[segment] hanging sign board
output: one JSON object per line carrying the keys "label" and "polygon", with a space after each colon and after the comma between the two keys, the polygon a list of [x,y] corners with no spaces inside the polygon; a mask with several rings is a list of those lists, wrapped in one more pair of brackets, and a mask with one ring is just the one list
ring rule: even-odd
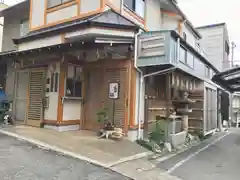
{"label": "hanging sign board", "polygon": [[119,92],[120,88],[119,83],[112,82],[110,83],[109,84],[109,98],[112,99],[118,99],[119,97]]}

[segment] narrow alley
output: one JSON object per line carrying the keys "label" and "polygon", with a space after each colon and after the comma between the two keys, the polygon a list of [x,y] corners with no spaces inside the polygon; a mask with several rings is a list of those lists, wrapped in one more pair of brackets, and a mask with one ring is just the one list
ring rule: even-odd
{"label": "narrow alley", "polygon": [[208,140],[196,147],[194,147],[189,150],[157,164],[157,167],[162,169],[166,171],[171,175],[175,176],[184,180],[201,180],[205,179],[210,180],[238,180],[240,175],[239,170],[239,164],[240,158],[238,154],[240,150],[240,130],[230,130],[230,132],[227,132],[219,136],[213,137],[209,142]]}

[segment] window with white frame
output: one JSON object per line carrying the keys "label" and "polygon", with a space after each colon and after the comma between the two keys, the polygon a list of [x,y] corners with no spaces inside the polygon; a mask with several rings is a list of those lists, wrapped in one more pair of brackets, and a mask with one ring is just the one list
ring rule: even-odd
{"label": "window with white frame", "polygon": [[68,2],[74,1],[76,0],[47,0],[47,8],[52,8],[56,6],[58,6]]}
{"label": "window with white frame", "polygon": [[141,17],[144,17],[145,11],[145,0],[124,0],[124,6],[131,10],[132,11],[133,11],[138,15]]}

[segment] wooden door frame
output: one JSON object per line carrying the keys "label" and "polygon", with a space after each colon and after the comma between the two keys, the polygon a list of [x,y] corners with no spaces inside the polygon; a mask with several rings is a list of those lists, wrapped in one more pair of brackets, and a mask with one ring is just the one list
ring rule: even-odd
{"label": "wooden door frame", "polygon": [[[29,69],[31,68],[28,69],[29,73],[28,87],[27,94],[27,103],[26,116],[25,125],[34,126],[35,126],[35,123],[31,124],[28,123],[28,111],[29,107],[30,91],[30,75],[31,71],[38,72],[38,71],[42,71],[44,72],[44,76],[45,78],[46,79],[47,69],[46,67],[35,67],[37,68],[33,68]],[[44,119],[44,107],[42,106],[41,112],[40,125],[43,123]],[[43,93],[45,97],[46,80],[45,79],[44,84],[43,82]]]}

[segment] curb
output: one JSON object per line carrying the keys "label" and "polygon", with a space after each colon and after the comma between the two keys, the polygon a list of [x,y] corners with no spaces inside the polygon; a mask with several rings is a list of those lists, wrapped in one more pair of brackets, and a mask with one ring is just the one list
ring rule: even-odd
{"label": "curb", "polygon": [[22,140],[23,140],[32,144],[34,144],[38,146],[38,147],[46,150],[50,150],[64,155],[70,156],[76,159],[82,160],[95,165],[100,166],[104,168],[108,168],[110,169],[112,167],[125,162],[132,161],[138,159],[143,158],[152,154],[152,152],[146,152],[137,154],[132,156],[126,157],[114,162],[106,164],[86,157],[63,149],[59,148],[55,146],[50,145],[46,143],[44,143],[40,141],[29,138],[19,135],[18,134],[3,130],[4,129],[0,129],[0,133]]}

